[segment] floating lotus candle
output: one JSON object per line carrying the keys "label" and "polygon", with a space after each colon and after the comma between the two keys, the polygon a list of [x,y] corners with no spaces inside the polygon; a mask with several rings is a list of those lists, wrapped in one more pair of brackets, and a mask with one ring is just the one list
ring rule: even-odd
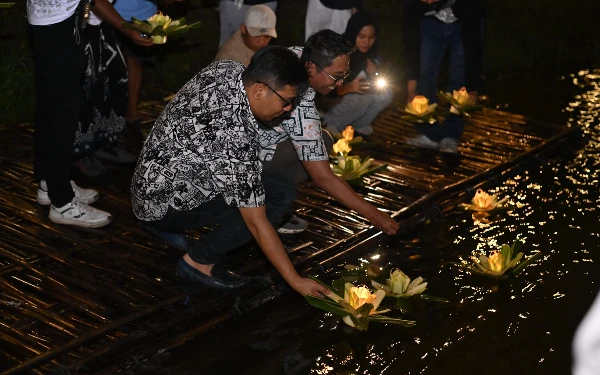
{"label": "floating lotus candle", "polygon": [[398,298],[401,297],[410,297],[424,292],[427,286],[427,284],[422,277],[418,277],[412,281],[408,276],[398,269],[394,269],[390,274],[390,278],[386,280],[387,285],[384,285],[372,280],[372,285],[377,289],[382,290],[389,296]]}
{"label": "floating lotus candle", "polygon": [[462,267],[476,273],[492,277],[499,278],[508,272],[512,274],[518,274],[526,267],[541,256],[541,252],[538,252],[529,258],[522,261],[523,253],[519,251],[523,242],[516,240],[512,246],[506,244],[502,245],[501,249],[492,251],[489,256],[483,254],[478,257],[472,257],[473,265],[469,264],[458,264]]}
{"label": "floating lotus candle", "polygon": [[404,111],[408,113],[408,115],[402,117],[403,119],[413,123],[424,123],[426,122],[431,124],[435,123],[437,111],[436,113],[437,104],[429,104],[429,100],[424,96],[418,95],[405,107]]}
{"label": "floating lotus candle", "polygon": [[[408,327],[416,325],[414,321],[392,318],[380,315],[390,311],[389,309],[378,310],[378,309],[386,294],[384,290],[379,290],[373,293],[365,286],[359,286],[357,287],[350,283],[345,283],[343,279],[336,280],[332,286],[327,285],[313,277],[309,277],[331,290],[327,296],[329,299],[315,297],[310,295],[304,296],[312,306],[333,313],[342,317],[343,322],[351,327],[361,330],[367,330],[369,322],[378,322],[402,325]],[[343,297],[339,296],[343,293]]]}
{"label": "floating lotus candle", "polygon": [[455,90],[451,93],[445,93],[441,91],[438,94],[439,97],[447,100],[451,104],[450,112],[457,115],[464,115],[469,116],[469,113],[480,110],[481,106],[474,105],[474,104],[470,99],[469,95],[465,87],[460,88],[462,89]]}
{"label": "floating lotus candle", "polygon": [[478,189],[475,194],[470,204],[462,204],[462,206],[469,210],[481,212],[491,211],[500,207],[508,200],[508,197],[502,198],[504,199],[498,201],[497,195],[491,195],[487,193],[481,189]]}
{"label": "floating lotus candle", "polygon": [[361,158],[358,156],[348,156],[341,153],[337,158],[337,165],[332,163],[331,168],[334,173],[346,181],[355,181],[360,183],[363,182],[362,178],[377,171],[387,168],[387,165],[383,165],[378,167],[371,167],[372,163],[374,159],[370,158]]}
{"label": "floating lotus candle", "polygon": [[[365,316],[371,316],[391,311],[389,309],[377,310],[386,294],[384,291],[379,290],[373,294],[367,287],[362,286],[356,287],[349,283],[345,283],[344,300],[354,309],[361,312],[355,317],[360,318],[362,313]],[[343,322],[352,327],[356,326],[348,314],[348,316],[343,317]],[[371,305],[364,309],[362,307],[369,304]]]}

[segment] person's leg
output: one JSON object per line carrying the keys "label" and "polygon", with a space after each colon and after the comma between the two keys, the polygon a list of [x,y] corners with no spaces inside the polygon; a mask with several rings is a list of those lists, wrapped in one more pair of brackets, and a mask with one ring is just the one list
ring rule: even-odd
{"label": "person's leg", "polygon": [[[418,82],[417,93],[426,97],[430,103],[437,103],[437,88],[439,72],[444,54],[447,47],[446,32],[446,24],[426,17],[421,22],[421,46],[420,69],[420,77]],[[438,142],[444,137],[440,132],[439,124],[420,124],[415,126],[419,133],[433,142]],[[431,146],[434,146],[432,142]]]}
{"label": "person's leg", "polygon": [[[202,264],[209,264],[220,263],[223,257],[227,252],[240,246],[251,240],[252,236],[245,223],[238,208],[227,205],[223,199],[216,199],[187,212],[180,212],[170,209],[165,217],[157,221],[149,222],[145,224],[161,231],[167,231],[173,233],[181,233],[188,229],[196,229],[206,226],[217,226],[198,240],[188,240],[188,254],[193,261]],[[291,208],[295,199],[296,185],[284,175],[279,173],[262,172],[262,180],[266,196],[266,212],[267,218],[271,224],[275,225]]]}
{"label": "person's leg", "polygon": [[108,173],[108,171],[99,160],[94,157],[95,149],[97,142],[98,127],[106,122],[96,120],[98,112],[97,103],[110,96],[104,90],[102,77],[101,60],[103,55],[101,51],[102,38],[100,26],[88,25],[83,31],[85,43],[85,67],[83,81],[83,94],[78,125],[75,134],[75,138],[73,146],[73,166],[84,176],[92,178]]}
{"label": "person's leg", "polygon": [[102,40],[101,38],[99,48],[98,76],[99,80],[98,85],[99,91],[96,96],[94,102],[95,109],[94,114],[95,131],[94,135],[97,147],[96,157],[119,163],[134,163],[138,155],[126,151],[123,145],[123,134],[127,122],[126,117],[128,102],[128,82],[127,67],[123,56],[117,42],[114,30],[106,23],[100,24]]}
{"label": "person's leg", "polygon": [[84,44],[79,37],[79,33],[74,33],[75,25],[74,15],[66,20],[57,24],[48,26],[31,26],[34,50],[37,106],[36,111],[36,142],[35,169],[37,178],[46,180],[49,196],[55,207],[62,207],[71,202],[74,196],[70,180],[73,144],[78,121],[81,99],[81,81],[84,65]]}
{"label": "person's leg", "polygon": [[393,98],[393,92],[388,89],[372,89],[374,90],[364,95],[363,99],[367,104],[363,113],[355,119],[352,124],[357,132],[366,135],[372,134],[373,130],[371,126],[372,123],[379,113],[385,109],[391,102]]}
{"label": "person's leg", "polygon": [[[449,60],[449,83],[447,89],[448,93],[459,89],[465,86],[465,56],[462,35],[461,24],[452,24],[448,26]],[[443,142],[448,146],[443,148],[448,152],[456,153],[456,144],[463,134],[464,128],[464,120],[461,116],[449,115],[442,126],[443,130],[443,139],[450,138]]]}
{"label": "person's leg", "polygon": [[452,92],[452,90],[458,90],[465,86],[465,52],[463,42],[461,25],[456,23],[454,24],[448,25],[449,33],[448,39],[449,57],[449,80],[447,90],[448,92]]}
{"label": "person's leg", "polygon": [[421,23],[421,46],[420,69],[420,76],[417,89],[418,94],[427,97],[431,104],[437,102],[437,94],[436,96],[439,72],[444,54],[447,47],[446,32],[446,25],[441,22],[425,17]]}

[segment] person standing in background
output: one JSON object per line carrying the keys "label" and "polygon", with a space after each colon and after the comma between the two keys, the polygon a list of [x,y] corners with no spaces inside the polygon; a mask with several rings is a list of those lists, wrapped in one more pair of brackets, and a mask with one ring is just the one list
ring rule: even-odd
{"label": "person standing in background", "polygon": [[131,162],[135,161],[136,156],[125,151],[121,144],[121,134],[125,127],[125,115],[127,107],[127,69],[125,61],[117,42],[115,32],[111,26],[97,17],[92,11],[88,19],[88,24],[83,33],[85,42],[85,67],[83,81],[83,100],[74,144],[75,166],[83,176],[94,178],[108,173],[107,169],[97,157],[95,153],[104,154],[123,154]]}
{"label": "person standing in background", "polygon": [[[84,6],[89,5],[88,1],[70,0],[51,1],[45,0],[27,0],[27,10],[34,55],[36,95],[34,175],[39,184],[36,201],[43,205],[50,205],[49,220],[55,223],[95,228],[107,225],[113,219],[109,213],[88,206],[99,198],[96,190],[79,188],[70,178],[73,144],[81,107],[81,79],[83,74],[85,57],[82,30],[85,20]],[[96,0],[91,8],[97,15],[137,43],[149,46],[152,42],[142,37],[138,33],[123,29],[121,25],[123,20],[114,9],[108,0]]]}
{"label": "person standing in background", "polygon": [[[154,64],[155,60],[154,50],[148,47],[152,44],[146,45],[139,45],[126,38],[120,37],[119,41],[126,60],[128,76],[128,100],[126,118],[127,123],[135,124],[139,124],[141,117],[138,108],[143,77],[143,70],[145,65]],[[150,0],[117,0],[115,3],[115,9],[126,22],[131,22],[132,17],[141,20],[146,20],[157,13],[157,6],[156,1]],[[118,162],[120,160],[111,160]]]}
{"label": "person standing in background", "polygon": [[243,65],[248,66],[253,55],[260,49],[268,45],[272,39],[277,37],[276,26],[276,15],[270,8],[264,5],[256,5],[249,8],[245,16],[244,22],[240,27],[239,31],[232,35],[229,39],[219,50],[214,60],[231,60],[241,62]]}
{"label": "person standing in background", "polygon": [[239,31],[240,25],[244,24],[244,17],[249,8],[255,5],[263,4],[268,7],[274,12],[276,12],[277,6],[277,1],[261,0],[221,0],[219,4],[220,22],[220,31],[219,48],[235,33]]}

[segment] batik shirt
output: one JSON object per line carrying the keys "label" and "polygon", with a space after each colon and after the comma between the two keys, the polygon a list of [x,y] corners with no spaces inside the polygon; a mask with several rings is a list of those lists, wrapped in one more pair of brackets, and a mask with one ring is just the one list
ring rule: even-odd
{"label": "batik shirt", "polygon": [[146,141],[135,169],[131,187],[134,214],[141,220],[149,221],[161,219],[170,207],[180,211],[189,211],[221,195],[228,205],[236,207],[255,207],[264,206],[265,194],[261,179],[262,164],[259,160],[260,145],[258,134],[258,124],[252,114],[241,76],[245,66],[237,62],[229,61],[217,61],[202,70],[178,92],[159,117]]}
{"label": "batik shirt", "polygon": [[[311,88],[309,88],[300,96],[298,104],[295,108],[279,126],[271,127],[260,127],[260,141],[262,148],[260,155],[261,161],[268,161],[272,160],[277,144],[290,139],[297,152],[299,159],[303,161],[313,161],[328,160],[328,156],[321,132],[321,122],[318,112],[315,107],[314,103],[315,91]],[[302,54],[302,47],[294,47],[289,48],[299,56]]]}

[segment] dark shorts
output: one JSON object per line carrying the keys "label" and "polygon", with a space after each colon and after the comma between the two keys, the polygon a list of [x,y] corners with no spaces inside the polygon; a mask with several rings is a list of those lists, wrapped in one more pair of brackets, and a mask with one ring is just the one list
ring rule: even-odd
{"label": "dark shorts", "polygon": [[146,65],[154,65],[156,61],[155,47],[146,47],[140,46],[136,44],[129,38],[125,35],[121,33],[117,33],[118,38],[122,53],[126,57],[130,56],[135,58],[141,62]]}

